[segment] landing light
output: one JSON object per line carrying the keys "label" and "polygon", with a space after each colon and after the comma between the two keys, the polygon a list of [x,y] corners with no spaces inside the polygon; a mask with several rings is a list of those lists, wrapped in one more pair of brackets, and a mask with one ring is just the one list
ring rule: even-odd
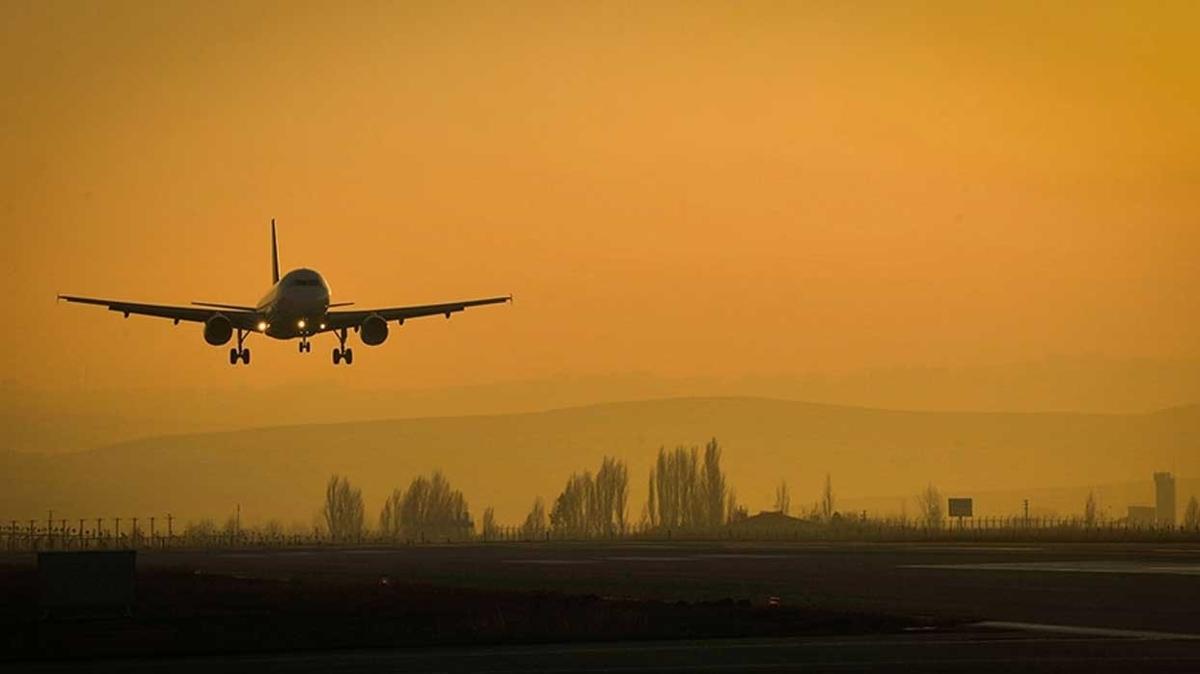
{"label": "landing light", "polygon": [[261,332],[263,332],[267,329],[268,325],[265,321],[260,321],[257,325],[257,329]]}
{"label": "landing light", "polygon": [[326,328],[326,324],[324,323],[319,324],[319,329],[323,330]]}
{"label": "landing light", "polygon": [[306,327],[306,321],[302,319],[300,320],[299,320],[297,324],[298,328],[303,329]]}

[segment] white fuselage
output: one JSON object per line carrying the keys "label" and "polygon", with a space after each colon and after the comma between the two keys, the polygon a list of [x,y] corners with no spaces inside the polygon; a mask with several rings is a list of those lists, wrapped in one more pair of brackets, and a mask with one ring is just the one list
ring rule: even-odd
{"label": "white fuselage", "polygon": [[265,334],[276,339],[290,339],[314,334],[323,330],[330,301],[330,288],[321,275],[314,270],[301,268],[291,271],[284,275],[258,303],[256,309],[260,316],[260,321],[265,324]]}

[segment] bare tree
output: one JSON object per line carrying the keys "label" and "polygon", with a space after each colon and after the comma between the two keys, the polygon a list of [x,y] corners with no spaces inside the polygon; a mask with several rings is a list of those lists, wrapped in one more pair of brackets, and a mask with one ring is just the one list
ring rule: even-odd
{"label": "bare tree", "polygon": [[333,539],[341,541],[358,539],[364,531],[364,510],[361,490],[352,487],[348,480],[337,475],[333,475],[327,484],[325,501],[322,513],[327,530]]}
{"label": "bare tree", "polygon": [[499,528],[496,523],[494,509],[493,507],[489,507],[484,510],[482,518],[481,532],[481,536],[484,541],[494,540],[498,538]]}
{"label": "bare tree", "polygon": [[647,505],[648,521],[652,527],[674,529],[707,529],[720,526],[729,512],[726,503],[729,491],[726,478],[720,466],[721,448],[714,437],[706,446],[702,463],[699,447],[678,447],[670,453],[661,447],[655,466],[651,469]]}
{"label": "bare tree", "polygon": [[205,544],[211,541],[217,532],[217,527],[214,521],[209,518],[204,518],[197,522],[188,522],[183,531],[183,538],[191,545]]}
{"label": "bare tree", "polygon": [[391,495],[386,499],[379,516],[379,531],[382,535],[397,538],[402,535],[402,531],[400,511],[404,493],[401,489],[393,489]]}
{"label": "bare tree", "polygon": [[530,540],[540,539],[547,530],[547,519],[545,509],[541,497],[536,497],[530,512],[523,523],[521,529],[521,534],[523,538]]}
{"label": "bare tree", "polygon": [[556,499],[549,518],[551,526],[556,533],[574,537],[587,537],[592,531],[592,512],[594,508],[595,491],[593,478],[590,472],[586,471],[582,474],[573,474],[569,477],[564,489]]}
{"label": "bare tree", "polygon": [[1086,527],[1095,527],[1097,520],[1097,502],[1093,491],[1089,491],[1085,502],[1083,520]]}
{"label": "bare tree", "polygon": [[264,537],[268,539],[279,539],[283,537],[285,533],[285,527],[281,520],[272,518],[263,523],[259,529],[259,533]]}
{"label": "bare tree", "polygon": [[731,523],[742,521],[748,517],[748,513],[746,508],[737,504],[735,491],[729,488],[726,500],[726,512],[724,522]]}
{"label": "bare tree", "polygon": [[624,533],[627,529],[628,472],[625,463],[615,458],[605,457],[595,477],[592,516],[592,528],[595,533],[609,537]]}
{"label": "bare tree", "polygon": [[1195,530],[1200,529],[1200,502],[1198,502],[1196,496],[1191,496],[1185,510],[1184,519],[1184,527],[1188,529]]}
{"label": "bare tree", "polygon": [[701,491],[701,495],[704,505],[704,514],[702,525],[709,528],[719,526],[728,519],[726,501],[731,499],[731,493],[726,484],[726,478],[720,466],[722,450],[715,437],[705,445],[703,468],[703,481]]}
{"label": "bare tree", "polygon": [[549,518],[551,526],[558,533],[573,537],[614,536],[625,531],[627,526],[628,470],[624,463],[612,457],[605,457],[595,477],[588,471],[570,476],[563,490],[556,499]]}
{"label": "bare tree", "polygon": [[831,482],[831,476],[827,473],[822,494],[821,511],[822,518],[826,521],[831,521],[835,512],[835,500]]}
{"label": "bare tree", "polygon": [[394,491],[386,503],[380,517],[381,527],[388,533],[394,535],[401,534],[410,539],[427,538],[465,539],[469,537],[474,527],[470,517],[468,505],[461,491],[455,490],[440,471],[436,471],[428,478],[421,476],[413,479],[405,492]]}
{"label": "bare tree", "polygon": [[940,492],[931,482],[916,498],[921,523],[928,528],[943,528],[945,515],[942,505],[942,497]]}
{"label": "bare tree", "polygon": [[781,481],[775,491],[775,510],[780,513],[786,515],[790,513],[790,490],[785,480]]}

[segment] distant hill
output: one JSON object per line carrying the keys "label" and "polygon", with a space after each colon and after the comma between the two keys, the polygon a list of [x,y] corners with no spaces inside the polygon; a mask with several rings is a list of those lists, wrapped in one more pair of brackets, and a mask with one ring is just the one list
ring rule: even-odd
{"label": "distant hill", "polygon": [[[714,435],[722,443],[731,484],[752,511],[768,507],[774,487],[782,478],[790,483],[794,505],[815,501],[825,474],[831,473],[839,497],[848,506],[898,510],[902,499],[932,480],[948,495],[1115,483],[1146,483],[1154,470],[1172,470],[1183,476],[1200,475],[1200,406],[1180,407],[1149,414],[1125,415],[1041,413],[1031,414],[892,411],[753,398],[679,398],[586,406],[533,413],[288,426],[150,438],[66,455],[0,453],[0,519],[44,518],[49,508],[65,517],[146,516],[171,512],[180,520],[226,516],[239,503],[248,522],[272,518],[309,523],[319,508],[325,480],[337,471],[363,487],[371,522],[390,489],[405,486],[414,475],[439,468],[464,491],[476,516],[490,504],[502,523],[515,523],[539,494],[549,504],[571,472],[595,467],[606,453],[626,459],[631,467],[631,515],[636,519],[641,511],[649,467],[659,446],[700,444]],[[1192,487],[1185,481],[1180,488],[1181,504]]]}

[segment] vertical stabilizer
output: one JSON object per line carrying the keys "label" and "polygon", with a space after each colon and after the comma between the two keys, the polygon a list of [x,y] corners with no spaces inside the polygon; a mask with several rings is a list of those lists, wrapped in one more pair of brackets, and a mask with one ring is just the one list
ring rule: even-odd
{"label": "vertical stabilizer", "polygon": [[271,235],[272,257],[272,284],[279,283],[280,275],[279,262],[276,232],[275,218],[271,218]]}

